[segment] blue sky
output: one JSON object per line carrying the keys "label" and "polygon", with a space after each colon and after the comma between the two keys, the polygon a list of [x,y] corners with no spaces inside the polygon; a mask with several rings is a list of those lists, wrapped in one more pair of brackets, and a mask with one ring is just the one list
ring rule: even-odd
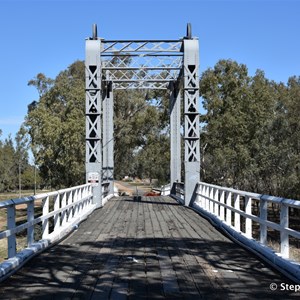
{"label": "blue sky", "polygon": [[99,1],[54,0],[50,1],[0,0],[0,104],[0,128],[3,132],[2,139],[7,137],[10,132],[14,137],[26,114],[28,104],[39,97],[33,87],[27,86],[27,82],[40,72],[54,79],[58,73],[77,59],[84,60],[85,38],[90,36],[93,22],[98,24],[98,35],[106,39],[177,39],[185,35],[187,22],[192,22],[192,34],[200,39],[200,71],[202,72],[209,67],[213,67],[219,59],[232,59],[247,65],[250,75],[254,74],[256,69],[264,69],[267,79],[286,82],[291,75],[300,75],[300,41],[299,37],[300,25],[300,1],[294,0],[197,0],[165,0],[139,1],[121,0]]}

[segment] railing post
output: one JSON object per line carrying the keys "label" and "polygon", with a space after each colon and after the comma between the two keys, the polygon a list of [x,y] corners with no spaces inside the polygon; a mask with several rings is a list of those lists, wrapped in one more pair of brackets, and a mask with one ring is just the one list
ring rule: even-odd
{"label": "railing post", "polygon": [[[54,215],[54,231],[58,230],[60,226],[60,213],[58,213]],[[55,211],[59,210],[60,206],[60,197],[59,192],[58,194],[54,196],[54,211]]]}
{"label": "railing post", "polygon": [[[86,194],[86,190],[83,186],[83,188],[81,188],[81,197],[82,197],[81,199],[85,198]],[[84,212],[87,208],[87,204],[88,204],[87,200],[84,200],[82,203],[82,207]]]}
{"label": "railing post", "polygon": [[[267,220],[267,207],[268,203],[265,199],[264,201],[261,197],[260,202],[260,218],[262,221],[263,222]],[[263,245],[267,245],[267,225],[263,223],[260,223],[260,241]]]}
{"label": "railing post", "polygon": [[289,258],[289,236],[285,229],[289,227],[289,207],[283,203],[281,204],[280,219],[280,224],[281,228],[280,235],[280,249],[281,253],[284,258]]}
{"label": "railing post", "polygon": [[[45,239],[48,237],[49,233],[49,219],[47,218],[42,221],[42,238]],[[49,196],[46,196],[43,200],[42,204],[43,208],[43,213],[42,211],[43,216],[46,216],[49,212]]]}
{"label": "railing post", "polygon": [[[219,217],[219,203],[214,203],[214,215],[215,215]],[[218,188],[215,188],[214,191],[214,199],[215,201],[219,201],[219,192]]]}
{"label": "railing post", "polygon": [[[237,231],[240,231],[241,227],[240,229],[240,214],[236,212],[234,214],[234,226]],[[234,208],[238,210],[240,210],[240,195],[236,194],[234,196]]]}
{"label": "railing post", "polygon": [[91,205],[90,196],[89,197],[90,193],[90,187],[86,187],[86,196],[88,196],[88,203],[87,201],[88,205],[89,207]]}
{"label": "railing post", "polygon": [[[76,203],[73,207],[73,217],[76,218],[78,214],[79,209],[77,201],[78,199],[78,190],[76,189],[74,190],[73,199],[73,203]],[[102,191],[101,194],[102,196]]]}
{"label": "railing post", "polygon": [[[87,191],[88,194],[90,195],[92,192],[92,187],[90,186],[88,186]],[[93,201],[92,202],[90,197],[89,199],[89,205],[91,205]]]}
{"label": "railing post", "polygon": [[[61,225],[64,226],[66,225],[67,221],[67,212],[65,209],[61,214]],[[66,200],[66,193],[64,190],[61,203],[61,207],[64,208],[65,208],[67,203]]]}
{"label": "railing post", "polygon": [[211,199],[214,199],[214,189],[215,188],[211,187],[209,189],[209,212],[212,213],[213,213],[214,204],[212,200],[211,202]]}
{"label": "railing post", "polygon": [[[27,222],[33,221],[34,219],[34,200],[33,200],[27,203]],[[27,245],[30,246],[34,243],[34,225],[31,225],[31,226],[27,228]]]}
{"label": "railing post", "polygon": [[204,190],[205,200],[205,208],[208,212],[209,210],[209,206],[210,202],[208,198],[209,196],[209,189],[211,189],[207,186],[205,186],[205,192]]}
{"label": "railing post", "polygon": [[[81,201],[78,206],[78,214],[81,214],[83,210],[83,204]],[[78,200],[81,200],[82,198],[82,190],[80,187],[78,190]]]}
{"label": "railing post", "polygon": [[[231,226],[232,226],[232,211],[230,209],[226,208],[226,223]],[[231,207],[232,206],[231,199],[232,195],[231,192],[226,192],[226,202],[227,206]]]}
{"label": "railing post", "polygon": [[[71,189],[68,193],[67,200],[67,205],[73,204],[72,203],[73,198],[72,196],[73,192]],[[68,222],[70,222],[72,220],[73,216],[73,209],[71,206],[68,210]]]}
{"label": "railing post", "polygon": [[[248,218],[246,218],[245,221],[245,233],[247,237],[251,239],[252,237],[252,219]],[[252,198],[248,196],[245,196],[245,213],[251,215],[252,215],[252,210],[251,212],[252,204]]]}
{"label": "railing post", "polygon": [[[221,205],[220,208],[220,218],[223,222],[224,220],[224,206]],[[224,204],[225,193],[224,190],[221,190],[220,199],[220,203],[223,204]]]}
{"label": "railing post", "polygon": [[[7,207],[7,226],[8,230],[11,230],[15,228],[16,226],[15,215],[16,217],[15,205],[11,205]],[[8,258],[12,258],[12,257],[16,256],[16,236],[17,235],[13,234],[12,235],[8,237]]]}
{"label": "railing post", "polygon": [[202,195],[203,191],[203,185],[200,183],[199,182],[198,189],[198,197],[197,195],[198,200],[197,202],[200,206],[202,208],[204,207],[204,203]]}

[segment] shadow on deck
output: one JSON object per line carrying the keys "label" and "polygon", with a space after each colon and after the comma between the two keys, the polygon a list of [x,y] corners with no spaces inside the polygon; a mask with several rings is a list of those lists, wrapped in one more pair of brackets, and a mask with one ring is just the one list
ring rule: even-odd
{"label": "shadow on deck", "polygon": [[103,208],[96,211],[70,236],[62,242],[34,258],[19,271],[0,285],[0,299],[255,299],[294,299],[298,293],[277,290],[272,292],[269,285],[274,282],[280,287],[281,282],[292,283],[271,269],[265,264],[218,232],[210,223],[193,211],[179,205],[170,197],[144,197],[138,203],[127,197],[112,198]]}

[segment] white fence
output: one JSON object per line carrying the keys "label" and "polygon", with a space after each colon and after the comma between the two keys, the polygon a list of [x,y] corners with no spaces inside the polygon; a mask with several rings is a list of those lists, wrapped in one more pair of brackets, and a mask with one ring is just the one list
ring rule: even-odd
{"label": "white fence", "polygon": [[158,190],[162,196],[166,196],[170,195],[171,191],[171,186],[172,185],[169,184],[161,186],[161,188],[162,189]]}
{"label": "white fence", "polygon": [[[233,238],[242,243],[250,249],[255,251],[293,279],[300,281],[300,267],[299,263],[289,260],[290,247],[289,242],[290,237],[300,240],[300,232],[289,227],[289,211],[300,209],[300,201],[287,199],[241,191],[200,182],[197,188],[195,202],[192,204],[194,208],[208,216],[220,227],[232,236]],[[268,246],[268,235],[271,230],[278,238],[278,252]],[[277,218],[268,218],[270,212],[275,206],[278,215]]]}
{"label": "white fence", "polygon": [[[34,255],[46,248],[51,244],[65,236],[77,227],[79,223],[89,215],[97,206],[93,202],[92,186],[88,184],[43,194],[0,202],[0,210],[7,219],[6,228],[0,228],[0,241],[7,239],[7,257],[9,258],[0,264],[0,281],[2,281]],[[107,184],[102,184],[102,190],[103,194],[102,205],[113,195],[107,195]],[[21,233],[23,239],[21,246],[18,237]],[[27,241],[24,244],[24,237]]]}
{"label": "white fence", "polygon": [[184,204],[184,183],[180,182],[174,182],[172,186],[171,192],[171,196],[176,199],[176,200],[182,204]]}

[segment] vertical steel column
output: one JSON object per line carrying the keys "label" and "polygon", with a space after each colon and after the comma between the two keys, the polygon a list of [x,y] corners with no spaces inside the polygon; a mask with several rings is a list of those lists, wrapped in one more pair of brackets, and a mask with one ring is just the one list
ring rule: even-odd
{"label": "vertical steel column", "polygon": [[185,151],[185,205],[189,206],[196,185],[200,180],[200,141],[199,118],[199,76],[198,72],[199,66],[199,45],[197,39],[183,39],[184,59],[183,65],[184,85],[184,129]]}
{"label": "vertical steel column", "polygon": [[101,178],[102,172],[102,152],[101,129],[101,105],[102,101],[101,96],[101,61],[100,57],[101,47],[101,41],[97,37],[97,30],[94,25],[93,39],[86,39],[86,58],[85,62],[86,84],[86,181],[92,183],[93,189],[93,203],[97,204],[97,206],[102,206],[102,182]]}
{"label": "vertical steel column", "polygon": [[180,128],[181,124],[180,115],[180,110],[181,92],[177,82],[170,84],[171,93],[170,96],[170,155],[170,174],[171,194],[177,194],[173,189],[175,181],[181,182],[181,141]]}
{"label": "vertical steel column", "polygon": [[109,194],[113,194],[114,166],[114,151],[113,122],[113,111],[114,106],[113,99],[113,95],[112,82],[108,82],[106,89],[104,90],[103,99],[103,182],[109,182]]}

